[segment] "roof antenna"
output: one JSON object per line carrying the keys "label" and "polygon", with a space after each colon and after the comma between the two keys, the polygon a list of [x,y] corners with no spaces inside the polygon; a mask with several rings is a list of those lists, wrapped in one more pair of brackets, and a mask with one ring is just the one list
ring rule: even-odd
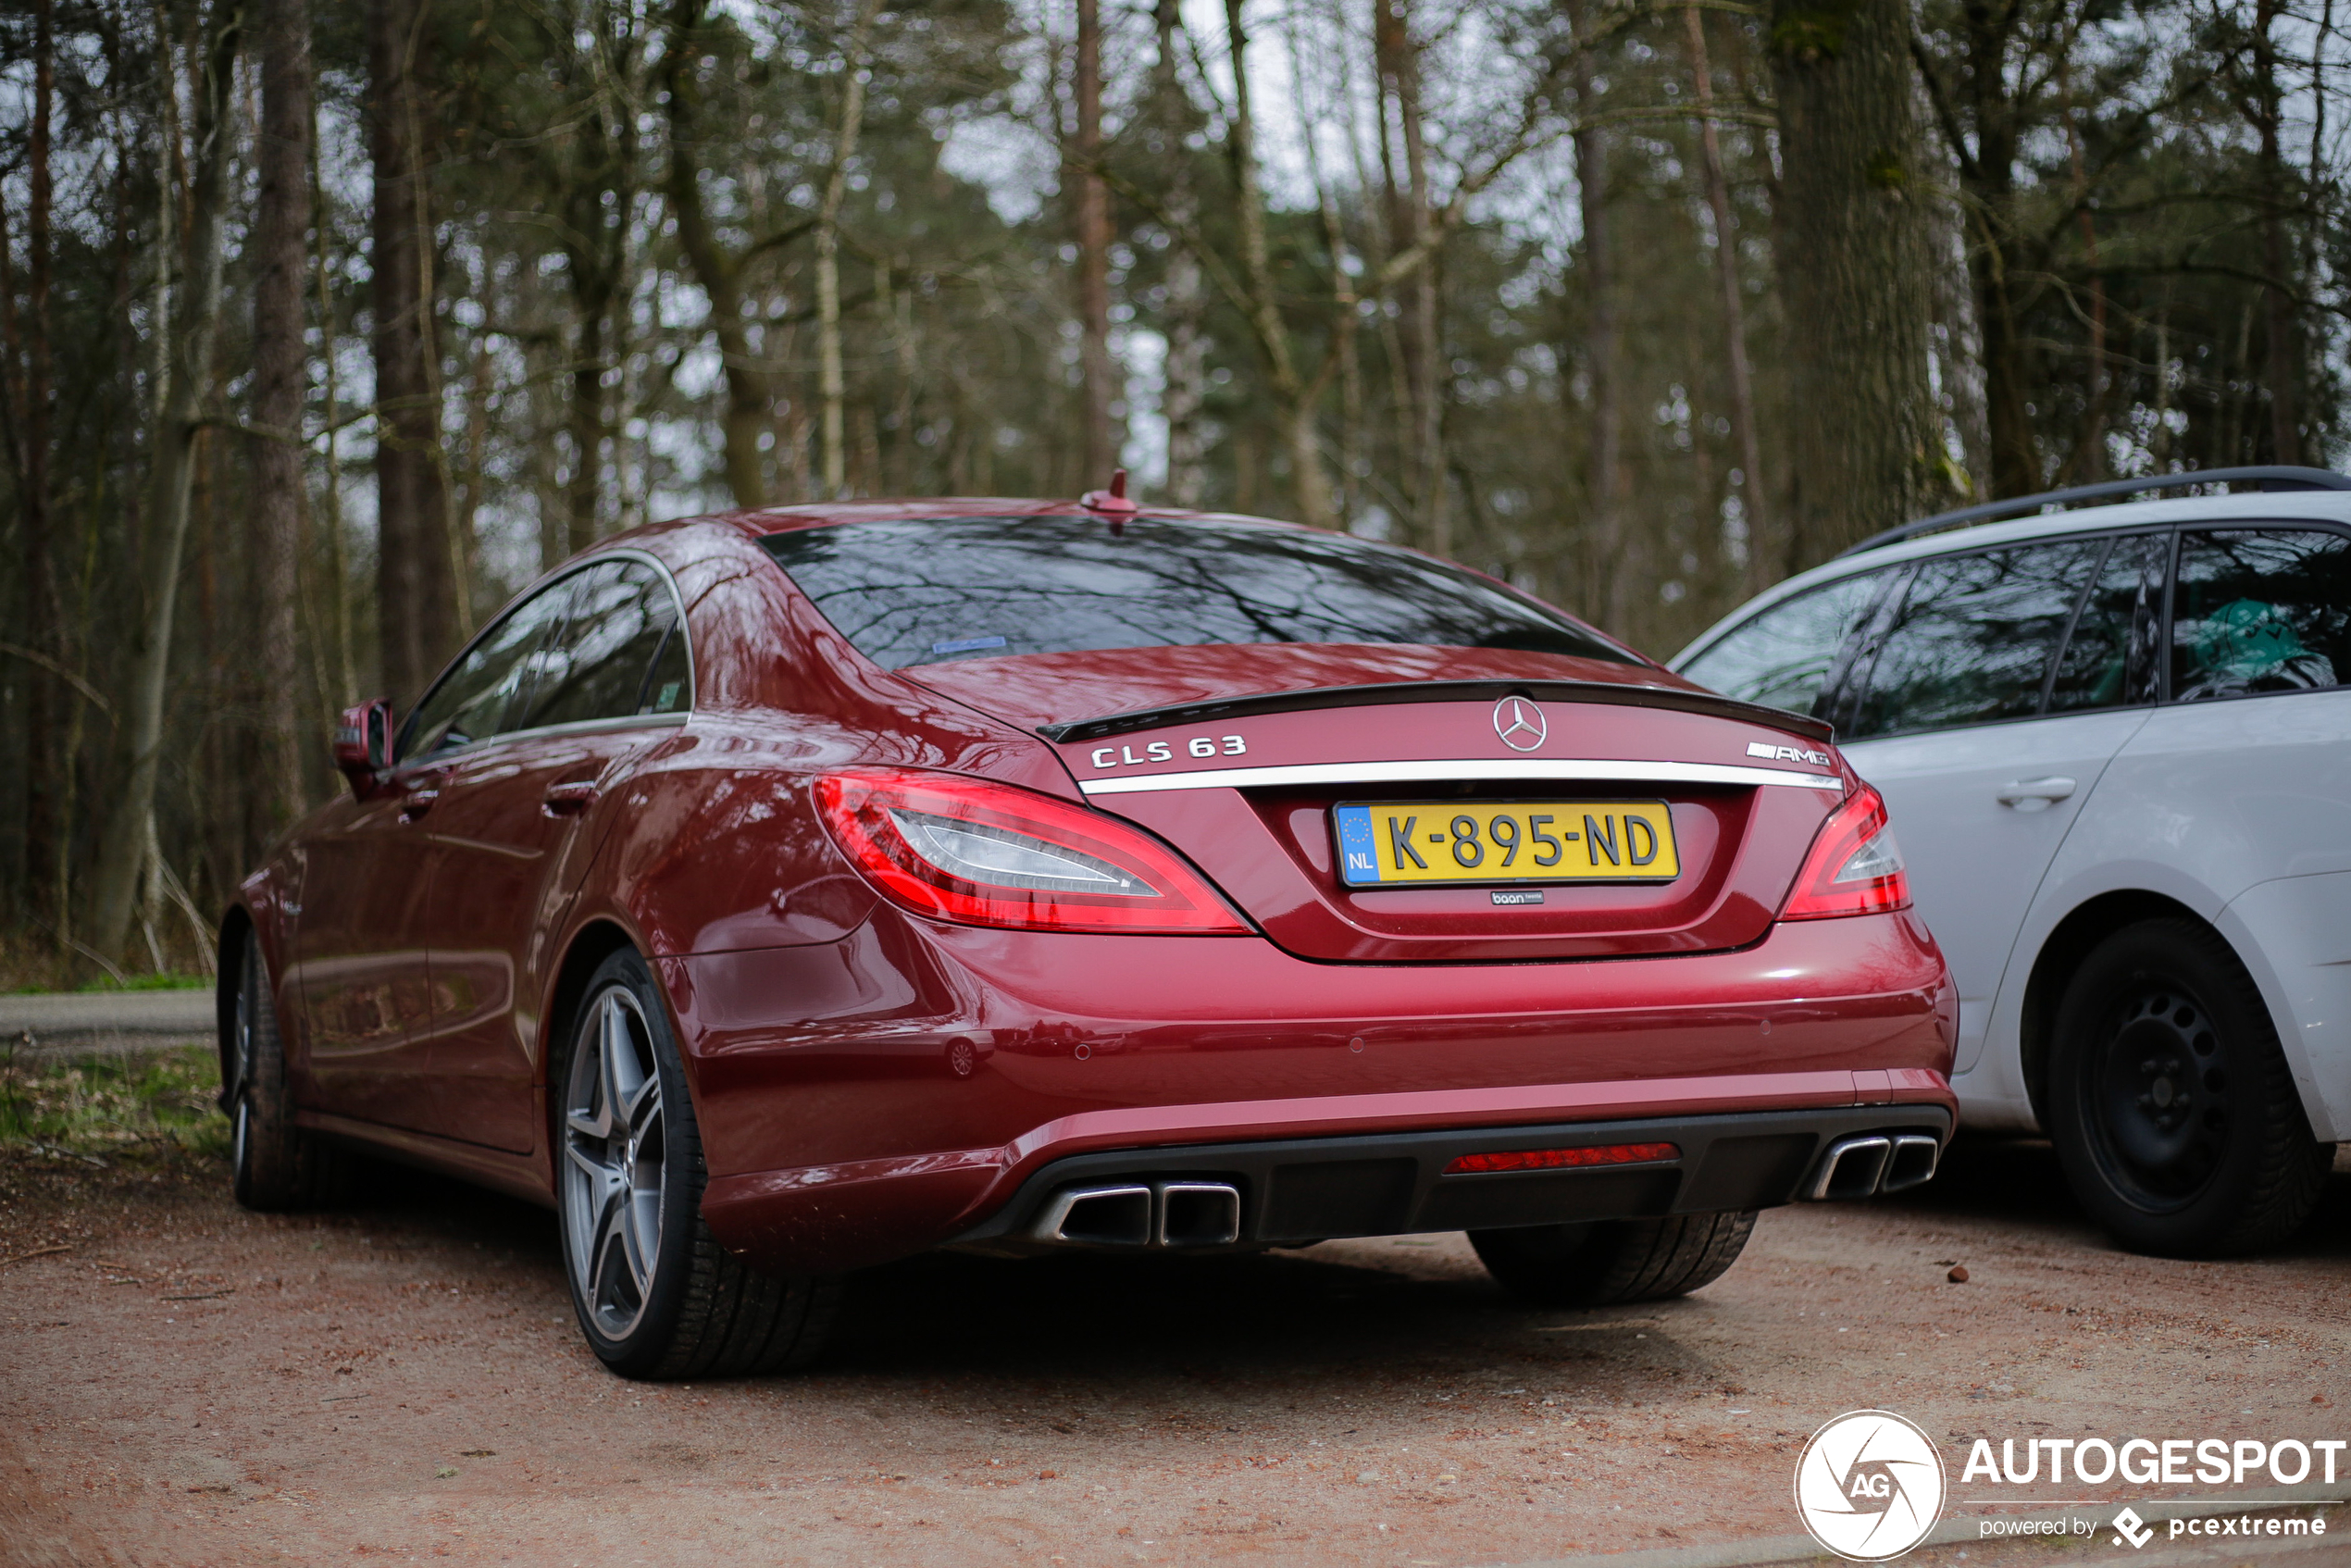
{"label": "roof antenna", "polygon": [[1079,504],[1089,510],[1106,515],[1112,535],[1116,538],[1122,535],[1126,519],[1138,512],[1137,504],[1126,496],[1127,470],[1120,467],[1114,469],[1108,491],[1089,491],[1083,495]]}

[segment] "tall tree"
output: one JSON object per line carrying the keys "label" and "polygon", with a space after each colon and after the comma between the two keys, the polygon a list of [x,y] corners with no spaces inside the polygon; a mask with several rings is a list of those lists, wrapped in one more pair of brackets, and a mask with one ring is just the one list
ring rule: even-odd
{"label": "tall tree", "polygon": [[[34,93],[27,153],[29,194],[25,363],[19,475],[26,642],[41,659],[59,657],[63,624],[55,576],[48,475],[51,444],[51,272],[54,249],[52,151],[56,53],[54,0],[39,0],[35,16]],[[72,765],[56,745],[56,687],[48,671],[36,666],[25,672],[28,683],[25,852],[29,885],[47,893],[48,916],[61,934],[71,925],[66,859],[68,826],[62,819],[59,765]]]}
{"label": "tall tree", "polygon": [[1772,551],[1760,442],[1756,418],[1737,239],[1715,114],[1710,56],[1699,7],[1693,3],[1683,8],[1696,92],[1705,189],[1715,229],[1717,274],[1722,295],[1734,429],[1738,442],[1743,480],[1740,492],[1748,537],[1748,584],[1758,591],[1773,580],[1768,565]]}
{"label": "tall tree", "polygon": [[1574,140],[1581,242],[1575,272],[1583,296],[1585,328],[1582,357],[1587,380],[1590,420],[1586,449],[1586,612],[1606,628],[1625,636],[1630,585],[1639,574],[1625,554],[1626,473],[1623,447],[1623,404],[1619,367],[1619,323],[1609,207],[1609,144],[1602,122],[1600,74],[1590,39],[1593,29],[1588,0],[1571,0],[1570,10],[1580,43],[1574,71],[1577,123]]}
{"label": "tall tree", "polygon": [[267,818],[285,822],[298,811],[303,800],[297,634],[298,564],[305,512],[301,431],[305,383],[305,296],[308,234],[312,78],[308,0],[258,0],[256,21],[261,79],[261,110],[255,157],[259,177],[252,252],[254,364],[253,533],[263,708],[263,771],[258,782]]}
{"label": "tall tree", "polygon": [[[159,334],[145,519],[143,614],[138,616],[121,738],[121,783],[108,817],[93,878],[89,947],[117,958],[125,949],[141,880],[156,833],[152,818],[162,754],[180,576],[189,529],[198,429],[214,372],[213,347],[223,293],[223,237],[231,193],[228,175],[234,141],[235,75],[245,26],[240,0],[217,0],[205,13],[193,69],[195,113],[187,157],[189,172],[184,192],[162,180],[159,230],[168,233],[184,212],[167,324]],[[179,149],[171,148],[164,167],[179,163]]]}
{"label": "tall tree", "polygon": [[378,599],[381,678],[398,702],[415,702],[456,641],[458,591],[443,464],[428,140],[432,109],[424,75],[432,0],[370,0],[367,19],[369,76],[367,111],[373,189],[369,291],[377,404]]}
{"label": "tall tree", "polygon": [[1107,187],[1102,171],[1103,129],[1101,0],[1076,0],[1072,155],[1066,165],[1076,185],[1072,215],[1078,256],[1077,298],[1079,307],[1085,471],[1090,483],[1102,480],[1118,460],[1118,444],[1113,434],[1113,405],[1121,393],[1110,347],[1111,311],[1109,265],[1112,227]]}
{"label": "tall tree", "polygon": [[1770,38],[1783,152],[1776,258],[1786,317],[1800,325],[1785,344],[1792,407],[1789,449],[1793,474],[1788,568],[1801,570],[1872,532],[1918,516],[1936,494],[1930,446],[1940,435],[1928,375],[1932,253],[1916,118],[1909,0],[1773,0]]}

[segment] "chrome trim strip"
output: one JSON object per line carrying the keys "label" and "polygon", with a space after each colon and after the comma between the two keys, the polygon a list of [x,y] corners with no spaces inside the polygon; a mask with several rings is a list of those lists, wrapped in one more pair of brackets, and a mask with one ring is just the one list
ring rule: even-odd
{"label": "chrome trim strip", "polygon": [[1088,796],[1206,789],[1479,780],[1569,780],[1782,786],[1843,791],[1844,780],[1835,777],[1730,765],[1583,759],[1470,759],[1275,765],[1081,779],[1078,786]]}

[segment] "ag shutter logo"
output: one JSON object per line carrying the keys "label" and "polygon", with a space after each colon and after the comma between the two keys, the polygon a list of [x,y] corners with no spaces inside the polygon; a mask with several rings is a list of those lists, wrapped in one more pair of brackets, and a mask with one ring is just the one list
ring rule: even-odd
{"label": "ag shutter logo", "polygon": [[1795,1501],[1809,1532],[1827,1550],[1854,1562],[1882,1562],[1906,1553],[1922,1541],[1940,1515],[1946,1496],[1946,1477],[1938,1451],[1922,1429],[1902,1416],[1882,1410],[1860,1410],[1837,1417],[1815,1431],[1799,1458],[1795,1479]]}

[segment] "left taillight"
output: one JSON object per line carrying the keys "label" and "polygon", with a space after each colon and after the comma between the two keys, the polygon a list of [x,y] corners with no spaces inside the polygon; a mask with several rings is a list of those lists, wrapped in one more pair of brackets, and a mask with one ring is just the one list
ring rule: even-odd
{"label": "left taillight", "polygon": [[1094,812],[1026,790],[956,775],[912,769],[862,769],[821,777],[814,786],[818,813],[847,855],[881,892],[914,914],[962,924],[1056,931],[1245,935],[1250,929],[1207,882],[1171,851],[1137,829]]}
{"label": "left taillight", "polygon": [[1821,827],[1779,917],[1784,920],[1834,917],[1889,912],[1908,907],[1911,902],[1907,875],[1883,798],[1865,783],[1846,798]]}

